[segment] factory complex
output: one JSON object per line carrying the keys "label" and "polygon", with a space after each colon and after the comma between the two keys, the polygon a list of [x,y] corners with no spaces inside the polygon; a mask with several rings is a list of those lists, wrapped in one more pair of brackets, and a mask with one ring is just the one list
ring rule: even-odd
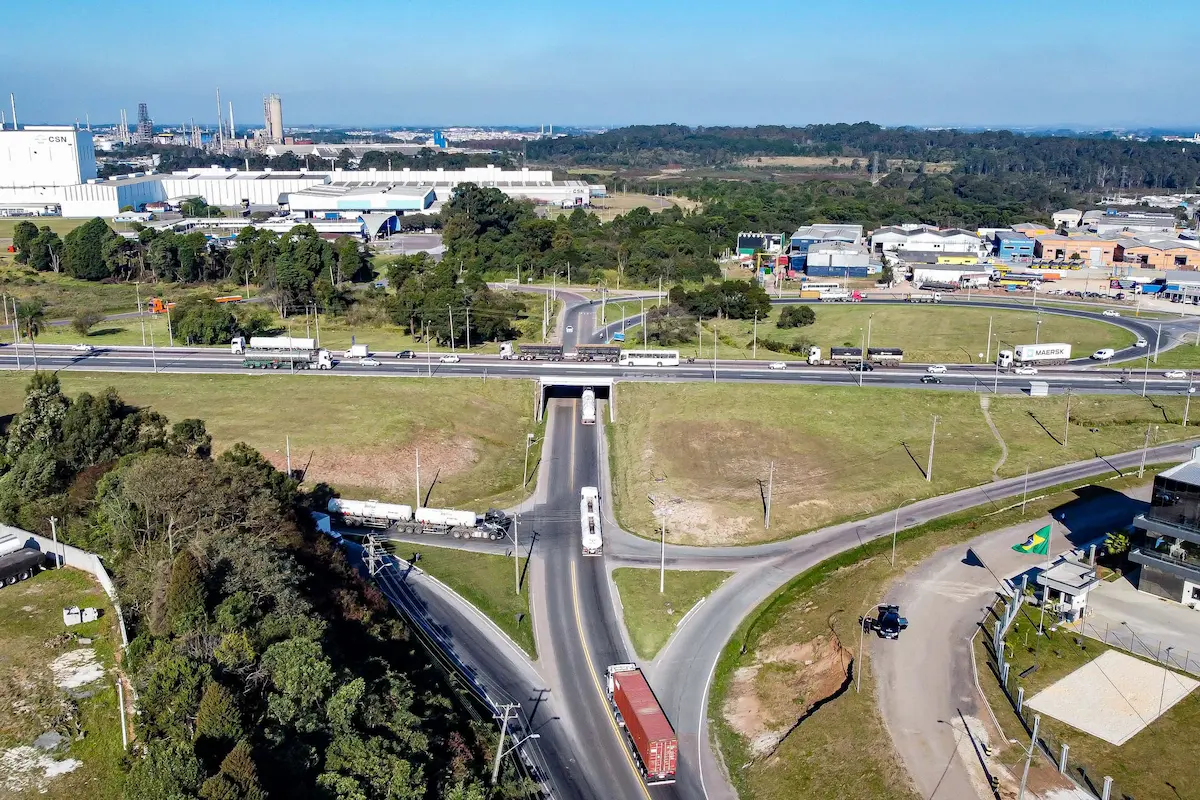
{"label": "factory complex", "polygon": [[468,183],[497,188],[509,196],[562,207],[590,207],[592,197],[603,196],[606,188],[576,180],[555,180],[550,170],[506,170],[493,166],[455,170],[345,170],[278,172],[269,170],[253,172],[213,167],[166,173],[143,172],[106,179],[97,178],[91,133],[66,126],[28,128],[0,131],[0,215],[13,216],[114,217],[127,208],[139,213],[151,204],[175,205],[196,197],[216,207],[284,211],[305,217],[330,219],[367,213],[398,214],[433,211],[450,198],[457,186]]}

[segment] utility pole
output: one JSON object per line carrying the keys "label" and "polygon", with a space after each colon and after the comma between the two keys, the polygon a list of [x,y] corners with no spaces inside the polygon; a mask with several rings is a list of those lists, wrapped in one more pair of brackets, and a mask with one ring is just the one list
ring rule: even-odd
{"label": "utility pole", "polygon": [[660,594],[665,593],[665,540],[667,509],[663,509],[661,516],[662,525],[661,527],[660,550]]}
{"label": "utility pole", "polygon": [[648,349],[648,328],[645,316],[644,302],[644,298],[640,298],[640,306],[641,324],[643,328],[644,342],[644,347]]}
{"label": "utility pole", "polygon": [[1040,327],[1042,323],[1041,316],[1040,317],[1041,311],[1037,312],[1037,317],[1035,325],[1035,345],[1039,344],[1040,338]]}
{"label": "utility pole", "polygon": [[764,528],[769,530],[770,524],[770,517],[773,494],[773,478],[774,464],[772,460],[769,465],[769,474],[767,494],[767,503],[766,507]]}
{"label": "utility pole", "polygon": [[1141,461],[1138,474],[1139,479],[1143,476],[1144,472],[1153,425],[1148,423],[1144,444]]}
{"label": "utility pole", "polygon": [[54,545],[54,555],[55,567],[58,568],[62,566],[60,559],[59,550],[57,540],[57,533],[56,528],[57,518],[52,515],[49,519],[52,530],[52,537]]}
{"label": "utility pole", "polygon": [[173,329],[169,304],[164,304],[166,307],[166,311],[168,326],[169,342],[169,346],[173,348],[174,347],[173,336]]}
{"label": "utility pole", "polygon": [[285,445],[287,477],[292,477],[292,465],[290,451],[290,436],[285,436]]}
{"label": "utility pole", "polygon": [[20,353],[19,348],[20,338],[17,317],[17,306],[15,297],[9,298],[12,302],[13,309],[12,326],[14,337],[14,353],[16,360],[17,370],[20,371]]}
{"label": "utility pole", "polygon": [[871,336],[871,328],[873,320],[873,312],[869,316],[863,355],[869,362],[869,348]]}
{"label": "utility pole", "polygon": [[455,350],[455,342],[454,335],[453,316],[452,305],[448,304],[450,332],[450,340],[452,352]]}
{"label": "utility pole", "polygon": [[469,353],[470,350],[470,319],[469,315],[471,307],[467,306],[466,311],[466,348]]}
{"label": "utility pole", "polygon": [[519,557],[519,528],[520,516],[519,514],[514,517],[514,591],[516,595],[520,596],[520,580]]}
{"label": "utility pole", "polygon": [[1064,430],[1063,446],[1066,447],[1068,443],[1069,431],[1071,394],[1071,390],[1069,386],[1067,389],[1066,412],[1066,420]]}
{"label": "utility pole", "polygon": [[432,366],[430,346],[430,341],[427,322],[423,322],[424,332],[424,336],[427,346],[427,363],[428,377],[432,377]]}
{"label": "utility pole", "polygon": [[416,501],[415,508],[420,508],[422,504],[420,472],[419,447],[415,452],[416,491]]}
{"label": "utility pole", "polygon": [[860,361],[858,371],[858,380],[860,388],[863,386],[863,379],[866,363],[866,336],[864,331],[862,348],[860,351]]}
{"label": "utility pole", "polygon": [[753,330],[752,359],[756,359],[756,352],[757,330],[757,310],[754,317]]}
{"label": "utility pole", "polygon": [[1023,492],[1021,508],[1021,513],[1023,518],[1025,512],[1027,498],[1028,486],[1029,467],[1027,466],[1025,473]]}
{"label": "utility pole", "polygon": [[926,476],[927,482],[931,482],[932,478],[932,472],[936,434],[936,427],[939,416],[933,415],[933,419],[931,439]]}
{"label": "utility pole", "polygon": [[1160,322],[1158,326],[1154,355],[1154,362],[1157,366],[1158,361],[1158,357],[1160,346],[1161,337],[1162,329],[1162,323]]}
{"label": "utility pole", "polygon": [[1194,389],[1193,385],[1194,375],[1194,371],[1189,373],[1189,382],[1185,404],[1185,408],[1183,418],[1183,427],[1187,427],[1188,416],[1190,405],[1190,399]]}
{"label": "utility pole", "polygon": [[1147,348],[1144,371],[1143,385],[1141,395],[1144,399],[1146,397],[1148,376],[1148,369],[1150,361],[1150,352]]}
{"label": "utility pole", "polygon": [[140,282],[135,282],[135,295],[137,302],[137,309],[141,330],[142,346],[146,347],[146,337],[145,324],[140,299]]}
{"label": "utility pole", "polygon": [[1018,800],[1024,800],[1026,786],[1031,763],[1037,744],[1037,737],[1040,724],[1040,714],[1035,714],[1034,722],[1032,730],[1031,742],[1026,753],[1026,759],[1018,796]]}
{"label": "utility pole", "polygon": [[993,317],[989,315],[989,320],[988,335],[987,339],[985,361],[990,361],[990,347],[992,336]]}

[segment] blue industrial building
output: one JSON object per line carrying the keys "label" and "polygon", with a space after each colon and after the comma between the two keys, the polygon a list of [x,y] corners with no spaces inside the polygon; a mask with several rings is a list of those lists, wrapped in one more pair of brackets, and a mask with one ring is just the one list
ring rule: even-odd
{"label": "blue industrial building", "polygon": [[1035,241],[1024,234],[1013,231],[999,231],[995,234],[994,243],[996,256],[1003,260],[1033,260]]}

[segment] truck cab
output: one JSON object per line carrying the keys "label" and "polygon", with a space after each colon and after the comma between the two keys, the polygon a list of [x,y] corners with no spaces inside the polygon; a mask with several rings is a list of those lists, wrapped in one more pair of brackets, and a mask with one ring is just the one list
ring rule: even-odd
{"label": "truck cab", "polygon": [[501,359],[510,359],[514,358],[514,347],[512,342],[504,342],[500,344],[500,349],[499,354]]}
{"label": "truck cab", "polygon": [[1013,352],[1010,350],[1000,350],[997,355],[996,366],[1003,369],[1006,369],[1011,367],[1013,363]]}
{"label": "truck cab", "polygon": [[821,362],[821,348],[817,346],[810,346],[807,358],[807,363],[810,365],[819,365]]}
{"label": "truck cab", "polygon": [[230,347],[231,353],[240,355],[245,353],[246,347],[246,337],[238,336],[232,338]]}

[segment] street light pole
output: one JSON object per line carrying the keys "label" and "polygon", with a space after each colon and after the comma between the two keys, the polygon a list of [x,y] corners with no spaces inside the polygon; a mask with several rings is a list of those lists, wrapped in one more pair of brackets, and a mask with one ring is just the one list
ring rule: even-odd
{"label": "street light pole", "polygon": [[665,593],[665,542],[666,520],[666,509],[663,509],[662,520],[660,546],[660,594]]}
{"label": "street light pole", "polygon": [[[1036,748],[1038,730],[1040,725],[1040,714],[1036,714],[1034,720],[1030,745],[1026,753],[1026,760],[1019,791],[1018,800],[1024,800],[1026,786],[1029,772],[1034,752]],[[1009,740],[1015,743],[1017,740]]]}
{"label": "street light pole", "polygon": [[985,361],[990,360],[990,347],[992,336],[993,317],[989,315],[989,323],[987,340],[986,347]]}
{"label": "street light pole", "polygon": [[933,420],[931,438],[926,475],[927,482],[931,482],[935,443],[936,439],[936,427],[938,419],[938,415],[933,415]]}
{"label": "street light pole", "polygon": [[1185,403],[1185,407],[1182,426],[1187,427],[1188,416],[1190,405],[1190,400],[1191,396],[1194,391],[1193,383],[1194,377],[1194,371],[1189,373],[1189,382]]}
{"label": "street light pole", "polygon": [[530,448],[534,442],[534,434],[531,433],[527,434],[524,461],[524,468],[523,487],[527,485],[528,479],[528,457]]}
{"label": "street light pole", "polygon": [[916,501],[916,498],[911,498],[895,508],[892,538],[891,555],[891,566],[895,566],[896,545],[897,541],[898,521],[898,515],[900,508],[908,503]]}
{"label": "street light pole", "polygon": [[[1165,694],[1165,687],[1167,675],[1169,671],[1165,666],[1163,669],[1163,676],[1162,687],[1160,693],[1160,701],[1158,713],[1158,716],[1161,717],[1163,711],[1163,707]],[[1169,656],[1170,652],[1173,648],[1173,646],[1166,647],[1167,663],[1169,663]]]}
{"label": "street light pole", "polygon": [[519,563],[519,529],[520,515],[518,514],[514,519],[514,578],[515,594],[519,596],[520,592]]}

